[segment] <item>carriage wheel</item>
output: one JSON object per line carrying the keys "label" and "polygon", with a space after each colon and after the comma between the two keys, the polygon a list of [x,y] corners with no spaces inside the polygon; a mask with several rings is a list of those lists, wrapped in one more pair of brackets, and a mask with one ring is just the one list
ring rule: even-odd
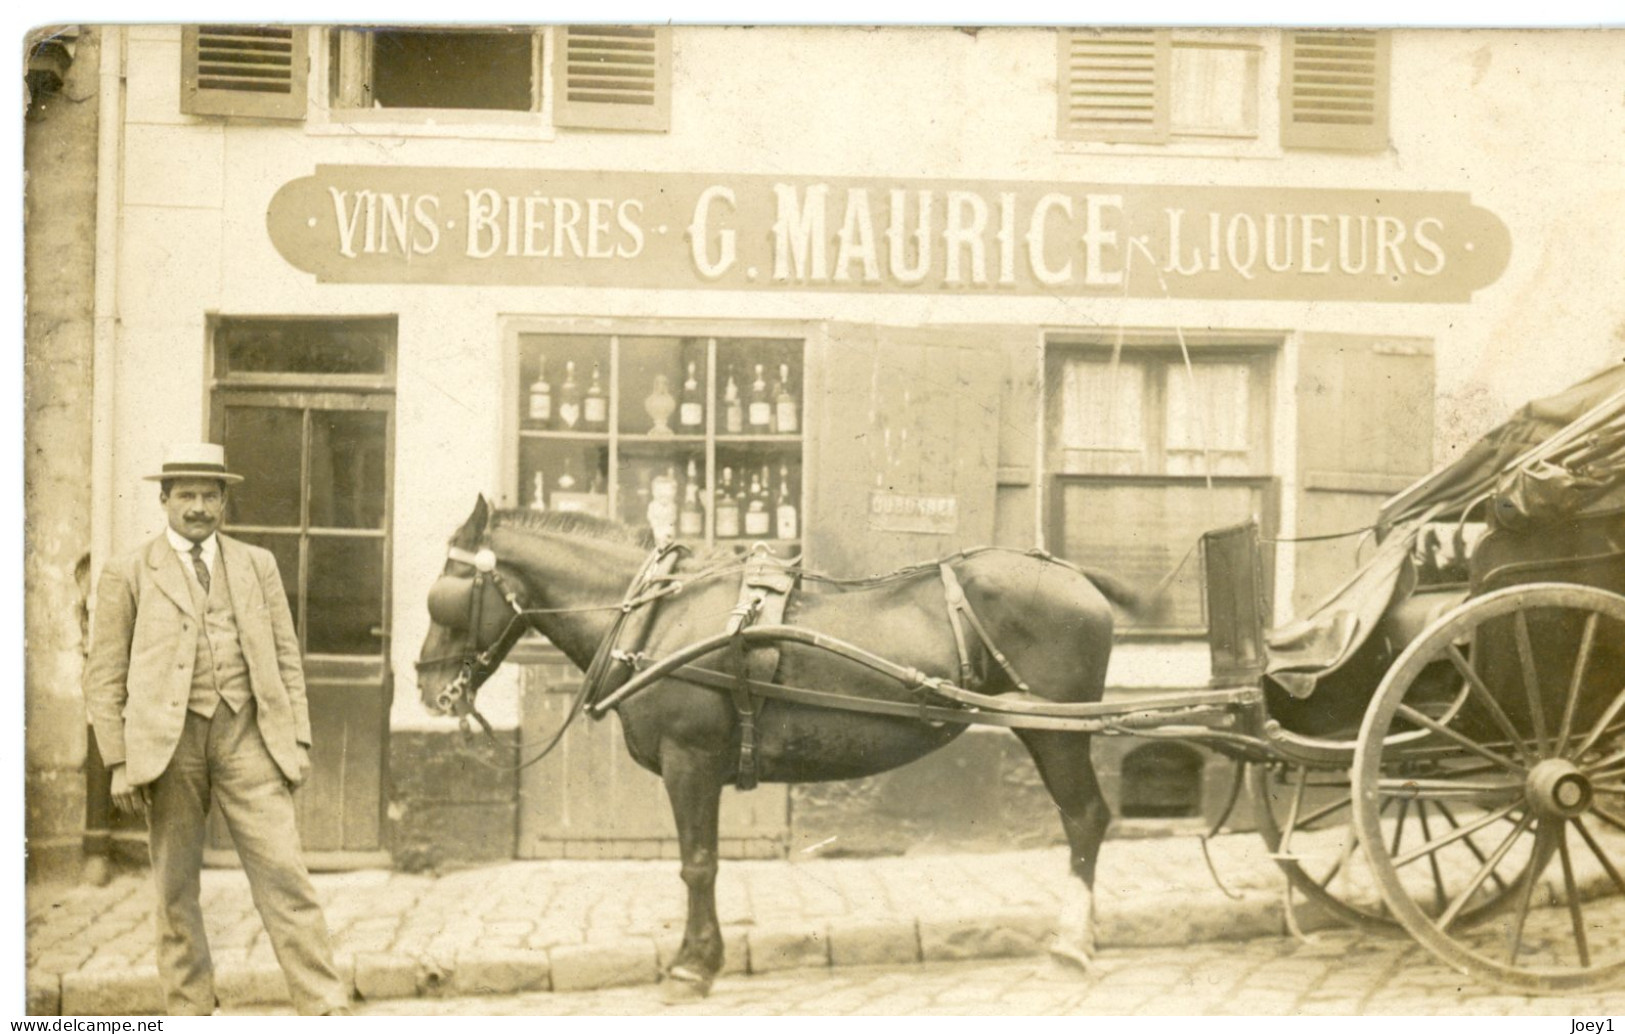
{"label": "carriage wheel", "polygon": [[[1382,887],[1361,844],[1360,829],[1353,819],[1350,773],[1284,763],[1252,766],[1250,780],[1259,830],[1280,868],[1296,891],[1346,925],[1376,932],[1391,932],[1401,929],[1384,899]],[[1383,828],[1387,839],[1398,837],[1401,843],[1418,843],[1431,837],[1435,830],[1448,828],[1454,812],[1435,805],[1390,800],[1384,807]],[[1458,921],[1469,924],[1479,921],[1507,902],[1505,892],[1480,894]]]}
{"label": "carriage wheel", "polygon": [[[1583,585],[1518,585],[1471,600],[1430,627],[1400,655],[1368,708],[1355,754],[1354,821],[1393,915],[1416,939],[1456,969],[1531,993],[1549,993],[1593,986],[1625,973],[1625,679],[1617,662],[1625,636],[1625,598]],[[1413,840],[1397,833],[1388,817],[1397,808],[1434,811],[1440,819]],[[1489,895],[1512,904],[1497,921],[1472,925],[1468,914]]]}

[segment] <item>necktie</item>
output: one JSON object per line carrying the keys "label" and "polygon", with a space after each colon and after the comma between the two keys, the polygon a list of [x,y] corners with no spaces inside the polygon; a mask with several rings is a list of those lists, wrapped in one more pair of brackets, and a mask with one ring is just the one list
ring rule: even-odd
{"label": "necktie", "polygon": [[204,561],[202,553],[202,543],[194,543],[191,549],[191,553],[194,569],[199,582],[205,594],[210,592],[210,574],[207,565]]}

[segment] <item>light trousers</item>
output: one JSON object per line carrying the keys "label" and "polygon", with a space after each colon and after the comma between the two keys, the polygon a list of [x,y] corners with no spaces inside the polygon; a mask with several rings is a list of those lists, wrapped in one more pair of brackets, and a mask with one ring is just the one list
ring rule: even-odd
{"label": "light trousers", "polygon": [[149,846],[157,897],[158,966],[167,1012],[173,1015],[210,1015],[216,1004],[213,967],[200,904],[200,878],[210,798],[218,802],[248,879],[252,897],[286,979],[293,1004],[303,1014],[321,1014],[348,1005],[348,991],[336,973],[326,923],[302,859],[291,790],[259,734],[253,700],[235,713],[222,701],[210,719],[188,711],[182,736],[170,764],[152,785]]}

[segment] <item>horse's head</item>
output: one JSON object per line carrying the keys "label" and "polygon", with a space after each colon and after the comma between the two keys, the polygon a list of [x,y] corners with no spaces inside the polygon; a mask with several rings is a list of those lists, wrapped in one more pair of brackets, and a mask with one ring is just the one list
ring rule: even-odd
{"label": "horse's head", "polygon": [[518,583],[498,573],[498,560],[485,540],[491,512],[482,494],[468,519],[449,542],[445,567],[429,593],[428,602],[431,624],[416,664],[417,680],[424,706],[433,714],[464,716],[471,714],[478,689],[496,668],[524,627],[517,614],[525,604],[516,594],[522,590]]}

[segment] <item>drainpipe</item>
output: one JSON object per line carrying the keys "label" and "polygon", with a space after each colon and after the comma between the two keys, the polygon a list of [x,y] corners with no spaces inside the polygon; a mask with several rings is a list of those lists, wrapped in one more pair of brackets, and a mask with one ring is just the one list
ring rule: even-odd
{"label": "drainpipe", "polygon": [[92,585],[112,549],[116,428],[115,372],[118,332],[117,270],[121,203],[125,72],[127,64],[127,39],[121,26],[103,26],[102,57],[99,78],[96,239],[94,281],[93,363],[91,470],[91,535]]}

